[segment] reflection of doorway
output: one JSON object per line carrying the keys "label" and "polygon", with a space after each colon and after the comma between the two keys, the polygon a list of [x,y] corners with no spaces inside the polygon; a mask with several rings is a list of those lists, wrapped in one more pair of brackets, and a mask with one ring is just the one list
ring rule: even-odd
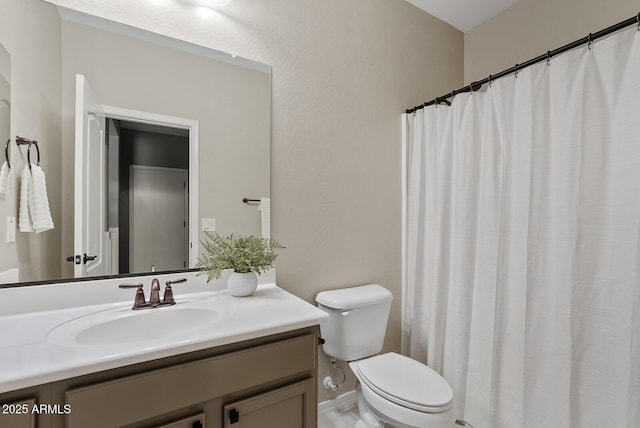
{"label": "reflection of doorway", "polygon": [[[187,244],[188,258],[188,267],[195,267],[197,257],[198,227],[198,146],[199,124],[197,120],[168,116],[104,105],[97,100],[84,76],[76,75],[75,167],[74,184],[74,255],[66,259],[74,263],[74,277],[129,273],[129,229],[128,214],[120,216],[121,211],[128,213],[129,200],[128,196],[129,164],[137,164],[153,166],[176,167],[171,164],[165,165],[163,160],[171,156],[173,161],[181,159],[182,165],[177,167],[188,170],[188,219],[187,224],[189,239]],[[162,146],[157,137],[153,139],[153,144],[130,145],[120,141],[121,135],[128,134],[127,130],[159,136],[181,137],[180,150],[175,146]],[[131,152],[130,161],[121,166],[120,162],[126,152]],[[110,126],[106,126],[108,117]]]}
{"label": "reflection of doorway", "polygon": [[188,213],[189,199],[189,130],[117,119],[108,119],[109,183],[109,203],[108,224],[112,241],[112,272],[129,273],[181,269],[189,266],[189,217]]}

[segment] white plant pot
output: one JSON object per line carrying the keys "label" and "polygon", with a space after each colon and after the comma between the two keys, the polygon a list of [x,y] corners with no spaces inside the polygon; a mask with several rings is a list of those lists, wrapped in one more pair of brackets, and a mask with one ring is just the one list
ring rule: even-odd
{"label": "white plant pot", "polygon": [[227,286],[229,293],[233,296],[240,297],[249,296],[253,294],[257,288],[257,284],[258,280],[257,275],[253,272],[243,273],[233,272],[229,277]]}

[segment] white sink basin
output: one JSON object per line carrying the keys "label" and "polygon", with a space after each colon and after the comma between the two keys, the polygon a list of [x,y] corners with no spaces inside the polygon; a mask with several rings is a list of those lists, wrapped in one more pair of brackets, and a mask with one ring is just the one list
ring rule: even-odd
{"label": "white sink basin", "polygon": [[173,306],[166,306],[153,309],[131,310],[130,306],[101,311],[70,320],[53,328],[47,335],[47,340],[55,344],[71,346],[114,346],[134,343],[139,344],[154,342],[162,343],[187,341],[195,334],[210,329],[224,317],[230,310],[229,306],[220,305],[208,300],[195,300],[179,303]]}

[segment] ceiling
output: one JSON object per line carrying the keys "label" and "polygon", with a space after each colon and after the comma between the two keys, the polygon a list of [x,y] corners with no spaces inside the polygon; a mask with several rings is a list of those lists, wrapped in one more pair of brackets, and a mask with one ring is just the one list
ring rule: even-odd
{"label": "ceiling", "polygon": [[496,15],[520,0],[414,0],[406,0],[410,3],[420,8],[453,26],[464,33],[484,21]]}

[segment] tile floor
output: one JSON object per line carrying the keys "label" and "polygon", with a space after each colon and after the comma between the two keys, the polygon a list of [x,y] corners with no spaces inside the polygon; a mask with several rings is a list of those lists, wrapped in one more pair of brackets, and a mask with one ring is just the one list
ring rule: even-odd
{"label": "tile floor", "polygon": [[344,408],[337,409],[319,415],[318,422],[318,428],[354,428],[358,417],[358,412],[357,405],[354,403]]}

